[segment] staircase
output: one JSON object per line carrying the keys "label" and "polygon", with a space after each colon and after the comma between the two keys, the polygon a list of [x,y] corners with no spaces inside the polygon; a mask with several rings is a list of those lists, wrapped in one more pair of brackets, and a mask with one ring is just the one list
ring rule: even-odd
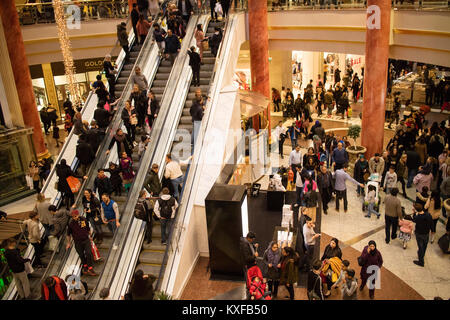
{"label": "staircase", "polygon": [[120,74],[116,82],[115,89],[115,95],[118,99],[122,94],[124,89],[129,77],[130,77],[134,64],[137,58],[142,47],[143,46],[139,44],[135,44],[132,48],[130,52],[128,60],[126,60],[123,66]]}
{"label": "staircase", "polygon": [[162,102],[163,93],[167,83],[172,67],[171,63],[167,60],[163,60],[160,64],[157,71],[155,78],[152,84],[152,86],[150,90],[155,94],[155,97],[158,102]]}

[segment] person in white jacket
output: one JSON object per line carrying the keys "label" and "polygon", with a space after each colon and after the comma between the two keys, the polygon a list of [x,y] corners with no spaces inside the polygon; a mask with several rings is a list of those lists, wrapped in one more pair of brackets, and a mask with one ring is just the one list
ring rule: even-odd
{"label": "person in white jacket", "polygon": [[176,199],[169,194],[170,192],[168,188],[163,188],[161,198],[155,202],[154,211],[156,215],[160,220],[161,226],[161,244],[165,245],[168,239],[172,223],[172,222],[175,217],[176,210],[178,206]]}

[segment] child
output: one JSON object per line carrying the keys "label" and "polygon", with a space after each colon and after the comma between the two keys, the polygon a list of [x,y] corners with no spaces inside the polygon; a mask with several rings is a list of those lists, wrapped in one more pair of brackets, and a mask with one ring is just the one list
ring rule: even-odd
{"label": "child", "polygon": [[404,218],[401,220],[399,220],[400,231],[399,235],[399,239],[404,241],[403,242],[403,248],[406,249],[407,245],[407,244],[411,239],[412,232],[414,228],[414,224],[413,219],[411,215],[404,215]]}
{"label": "child", "polygon": [[142,135],[141,137],[141,141],[139,142],[138,149],[138,153],[139,157],[141,157],[143,153],[146,149],[147,145],[150,140],[148,136],[146,135]]}
{"label": "child", "polygon": [[56,146],[58,149],[59,145],[59,141],[60,143],[59,139],[60,137],[59,133],[59,129],[58,126],[54,125],[53,128],[53,138],[54,138],[56,142]]}
{"label": "child", "polygon": [[338,289],[336,288],[343,282],[345,282],[347,271],[349,268],[350,262],[347,260],[343,260],[342,262],[341,271],[338,279],[332,286],[332,288]]}
{"label": "child", "polygon": [[352,268],[347,270],[346,278],[342,286],[342,299],[345,300],[357,300],[357,290],[358,286],[357,279],[353,276],[355,276],[355,272]]}
{"label": "child", "polygon": [[375,186],[371,185],[369,185],[368,188],[368,192],[365,198],[365,201],[368,202],[368,214],[364,217],[370,218],[372,212],[377,215],[377,219],[379,219],[381,214],[374,210],[376,199],[375,200],[376,194],[376,190]]}
{"label": "child", "polygon": [[259,278],[260,277],[255,277],[252,282],[249,291],[251,296],[251,300],[270,300],[270,296],[271,292],[266,292],[266,284],[261,282]]}
{"label": "child", "polygon": [[111,162],[110,161],[109,169],[104,169],[105,172],[109,172],[110,174],[110,179],[113,191],[114,192],[116,196],[121,196],[122,185],[121,170],[115,163]]}
{"label": "child", "polygon": [[386,174],[384,182],[384,187],[386,195],[390,194],[391,189],[397,186],[397,175],[395,172],[395,166],[391,165],[389,168],[389,170]]}

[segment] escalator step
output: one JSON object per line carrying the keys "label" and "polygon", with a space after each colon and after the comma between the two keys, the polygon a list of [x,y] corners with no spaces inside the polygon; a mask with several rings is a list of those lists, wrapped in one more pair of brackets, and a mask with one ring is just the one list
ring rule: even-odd
{"label": "escalator step", "polygon": [[154,264],[158,264],[161,265],[163,261],[164,253],[165,252],[156,252],[142,251],[139,256],[139,261],[142,263]]}
{"label": "escalator step", "polygon": [[159,274],[161,266],[156,266],[144,264],[139,264],[138,266],[137,264],[136,270],[141,270],[145,273],[143,274],[149,274],[153,275],[157,277],[159,276]]}
{"label": "escalator step", "polygon": [[201,85],[199,86],[192,86],[189,88],[189,92],[191,93],[195,93],[198,88],[199,90],[199,87],[202,91],[202,93],[206,93],[208,91],[209,87],[208,85]]}

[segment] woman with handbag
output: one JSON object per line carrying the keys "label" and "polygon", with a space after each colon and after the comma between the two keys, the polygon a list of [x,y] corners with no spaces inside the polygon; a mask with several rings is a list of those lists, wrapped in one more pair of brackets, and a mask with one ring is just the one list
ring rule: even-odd
{"label": "woman with handbag", "polygon": [[138,122],[137,118],[136,109],[132,106],[131,101],[132,100],[127,100],[125,103],[125,107],[122,112],[121,117],[122,121],[123,121],[132,142],[136,141],[135,140],[136,126]]}
{"label": "woman with handbag", "polygon": [[307,291],[308,299],[311,300],[324,300],[324,297],[322,291],[322,280],[320,276],[322,265],[320,261],[316,261],[311,269],[308,274],[307,287]]}
{"label": "woman with handbag", "polygon": [[87,179],[86,175],[84,177],[76,175],[72,170],[70,166],[68,166],[65,159],[62,159],[59,164],[56,165],[56,173],[58,177],[58,181],[56,185],[57,187],[57,191],[62,193],[67,210],[69,210],[70,206],[74,203],[74,195],[70,186],[67,180],[70,177],[80,178]]}
{"label": "woman with handbag", "polygon": [[280,265],[281,272],[280,279],[280,284],[284,285],[288,291],[290,300],[294,300],[294,285],[298,280],[299,271],[298,268],[299,255],[290,247],[284,247],[282,250],[282,257]]}
{"label": "woman with handbag", "polygon": [[101,244],[103,240],[102,221],[100,212],[101,210],[101,205],[99,200],[95,196],[91,189],[86,189],[82,200],[84,212],[85,212],[87,220],[90,222],[95,232],[95,236],[98,244]]}
{"label": "woman with handbag", "polygon": [[130,188],[133,181],[134,175],[135,175],[133,171],[132,164],[133,164],[132,159],[128,156],[126,152],[123,152],[122,155],[120,162],[120,167],[122,171],[122,178],[124,187],[126,192],[128,192]]}
{"label": "woman with handbag", "polygon": [[[379,278],[379,273],[383,263],[382,255],[376,247],[376,242],[372,240],[363,249],[360,257],[358,257],[358,263],[361,267],[361,274],[360,272],[361,280],[361,284],[358,290],[362,291],[367,283],[368,279],[374,275],[374,270],[376,273],[376,278]],[[369,283],[369,295],[370,299],[374,299],[375,287],[375,283]],[[378,271],[377,269],[373,269],[374,267],[378,267]]]}
{"label": "woman with handbag", "polygon": [[112,139],[109,147],[106,153],[109,154],[110,150],[113,146],[116,143],[117,147],[118,158],[120,158],[122,153],[126,151],[127,155],[131,157],[133,148],[131,139],[130,139],[128,134],[124,133],[119,127],[116,132]]}
{"label": "woman with handbag", "polygon": [[272,241],[264,253],[263,260],[267,266],[266,278],[268,279],[268,288],[270,292],[274,295],[271,297],[275,298],[277,297],[279,282],[280,284],[280,270],[281,266],[280,262],[281,258],[281,252],[278,246],[278,242]]}

